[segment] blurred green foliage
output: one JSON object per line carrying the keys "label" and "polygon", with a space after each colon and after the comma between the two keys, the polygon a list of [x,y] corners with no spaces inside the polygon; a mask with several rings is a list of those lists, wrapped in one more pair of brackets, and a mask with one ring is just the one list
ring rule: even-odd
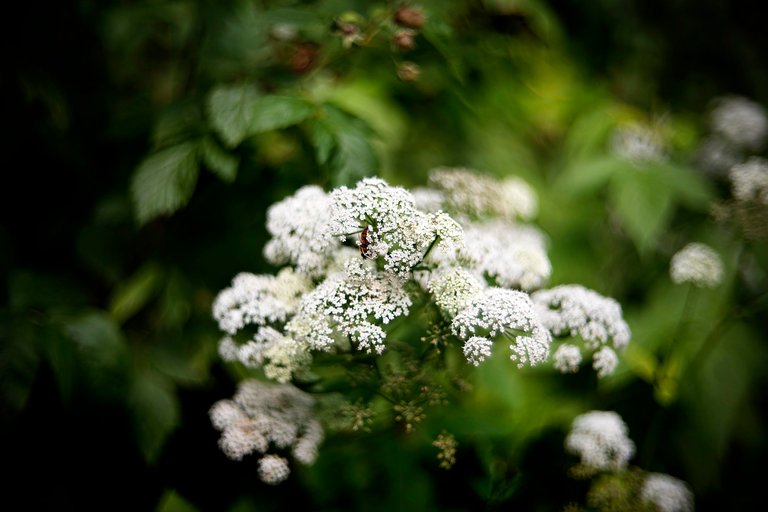
{"label": "blurred green foliage", "polygon": [[[73,1],[46,5],[18,4],[7,13],[2,84],[5,171],[0,228],[0,396],[3,462],[12,476],[4,502],[28,509],[234,510],[463,510],[492,509],[557,510],[570,502],[584,502],[587,484],[567,478],[568,458],[561,446],[573,416],[591,408],[618,410],[640,450],[634,461],[644,469],[671,473],[691,483],[699,509],[753,509],[759,501],[760,471],[765,457],[766,277],[768,262],[765,240],[746,239],[734,223],[715,221],[710,209],[729,195],[726,184],[703,175],[694,164],[695,144],[704,136],[706,103],[717,94],[741,93],[768,104],[768,71],[761,59],[768,51],[754,2],[511,0],[423,0],[426,21],[408,51],[396,47],[392,15],[398,3],[350,1]],[[634,335],[616,376],[599,383],[586,372],[564,377],[546,368],[520,372],[499,357],[481,367],[461,407],[433,413],[412,435],[388,430],[331,437],[323,444],[319,461],[276,489],[259,483],[253,463],[228,461],[219,451],[206,412],[214,401],[231,395],[240,370],[223,365],[216,355],[217,329],[210,317],[211,300],[238,271],[270,272],[262,256],[266,207],[307,183],[333,187],[377,174],[398,185],[422,185],[429,169],[440,164],[473,167],[495,176],[520,175],[540,192],[540,225],[549,236],[554,284],[577,282],[620,300]],[[701,290],[672,284],[667,271],[671,254],[693,239],[711,244],[724,258],[727,276],[719,289]],[[670,158],[642,165],[618,157],[609,150],[615,130],[631,121],[659,127]],[[445,429],[458,439],[457,465],[449,471],[439,468],[432,439]]]}

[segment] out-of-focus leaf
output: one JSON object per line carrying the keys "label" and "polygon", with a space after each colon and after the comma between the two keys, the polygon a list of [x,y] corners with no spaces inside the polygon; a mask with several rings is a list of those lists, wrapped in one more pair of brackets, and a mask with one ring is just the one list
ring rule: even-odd
{"label": "out-of-focus leaf", "polygon": [[332,181],[333,186],[352,185],[364,177],[374,175],[378,169],[378,158],[369,141],[372,134],[367,125],[362,121],[332,106],[326,106],[323,110],[326,115],[316,121],[325,125],[326,130],[331,133],[335,141],[336,145],[329,162]]}
{"label": "out-of-focus leaf", "polygon": [[579,196],[593,193],[606,185],[614,174],[627,173],[638,171],[628,161],[608,156],[578,161],[574,164],[567,167],[560,177],[556,187],[564,194],[571,196]]}
{"label": "out-of-focus leaf", "polygon": [[159,149],[180,143],[196,136],[199,132],[201,128],[201,116],[197,106],[186,103],[185,104],[177,105],[162,113],[154,124],[152,132],[152,139],[155,149]]}
{"label": "out-of-focus leaf", "polygon": [[175,269],[169,272],[160,300],[161,314],[161,319],[164,327],[173,328],[180,328],[188,319],[191,313],[190,292],[188,285],[182,273]]}
{"label": "out-of-focus leaf", "polygon": [[198,509],[182,497],[173,489],[167,489],[164,493],[158,504],[156,512],[197,512]]}
{"label": "out-of-focus leaf", "polygon": [[88,301],[86,295],[79,284],[67,277],[26,270],[16,270],[10,275],[8,293],[10,306],[15,309],[41,308],[46,309],[60,307],[72,308],[86,305]]}
{"label": "out-of-focus leaf", "polygon": [[222,149],[214,140],[209,137],[205,137],[202,141],[201,146],[201,153],[203,161],[207,167],[226,183],[231,183],[235,180],[239,163],[239,159]]}
{"label": "out-of-focus leaf", "polygon": [[3,341],[0,345],[0,414],[6,421],[10,419],[23,409],[28,397],[35,379],[39,357],[38,352],[41,345],[37,339],[39,328],[30,324],[24,316],[18,316],[0,310],[0,337]]}
{"label": "out-of-focus leaf", "polygon": [[682,202],[691,208],[701,211],[707,211],[714,196],[714,192],[709,184],[700,173],[696,173],[686,167],[667,162],[661,162],[652,165],[648,170],[658,177],[659,181],[673,190],[677,198]]}
{"label": "out-of-focus leaf", "polygon": [[116,323],[106,313],[99,311],[91,311],[67,320],[64,325],[64,333],[76,343],[78,351],[95,366],[110,366],[115,364],[124,353],[126,347],[122,333]]}
{"label": "out-of-focus leaf", "polygon": [[158,456],[167,438],[177,426],[179,419],[179,404],[172,384],[169,379],[150,369],[144,368],[136,371],[132,381],[128,399],[128,403],[133,415],[133,420],[138,443],[146,459],[151,462]]}
{"label": "out-of-focus leaf", "polygon": [[591,159],[598,154],[605,153],[607,141],[611,132],[616,126],[616,117],[608,107],[588,109],[587,113],[578,118],[572,125],[564,142],[564,148],[565,158],[572,162],[586,158]]}
{"label": "out-of-focus leaf", "polygon": [[335,138],[326,121],[319,120],[311,124],[310,139],[315,149],[315,154],[318,164],[323,165],[327,163],[332,151],[335,146]]}
{"label": "out-of-focus leaf", "polygon": [[663,183],[660,182],[654,174],[638,169],[633,171],[623,172],[615,175],[612,181],[611,194],[612,206],[628,236],[634,243],[640,253],[646,253],[652,248],[670,220],[672,212],[674,191]]}
{"label": "out-of-focus leaf", "polygon": [[252,118],[248,128],[248,133],[254,134],[276,129],[285,128],[297,124],[306,119],[314,112],[315,108],[313,104],[300,98],[285,96],[264,96],[254,103],[252,114]]}
{"label": "out-of-focus leaf", "polygon": [[207,106],[208,116],[213,127],[228,146],[233,147],[237,145],[248,135],[250,127],[253,121],[254,107],[259,97],[258,92],[254,86],[247,84],[241,85],[221,85],[213,89],[208,97]]}
{"label": "out-of-focus leaf", "polygon": [[163,276],[162,270],[157,264],[150,262],[141,267],[138,271],[127,280],[117,286],[111,298],[109,310],[112,317],[118,323],[124,322],[144,307],[149,299],[157,292]]}
{"label": "out-of-focus leaf", "polygon": [[198,174],[198,144],[191,142],[186,142],[168,148],[154,154],[145,159],[135,171],[131,185],[131,193],[136,213],[137,220],[142,224],[160,215],[172,213],[188,202],[194,190]]}
{"label": "out-of-focus leaf", "polygon": [[689,425],[683,442],[687,448],[683,453],[694,484],[703,488],[709,485],[716,485],[722,462],[732,437],[737,431],[740,419],[748,415],[745,409],[755,407],[750,399],[750,391],[763,374],[768,355],[761,340],[742,325],[735,325],[716,339],[717,345],[708,353],[706,358],[698,360],[700,366],[692,368],[681,382],[681,400],[688,413]]}

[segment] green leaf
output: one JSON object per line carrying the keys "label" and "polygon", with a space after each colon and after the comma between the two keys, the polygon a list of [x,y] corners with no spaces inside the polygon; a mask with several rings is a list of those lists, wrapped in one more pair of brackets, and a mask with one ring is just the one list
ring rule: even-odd
{"label": "green leaf", "polygon": [[173,489],[167,489],[164,493],[155,512],[196,512],[199,510],[183,498]]}
{"label": "green leaf", "polygon": [[136,170],[131,183],[131,193],[138,222],[142,224],[160,215],[173,213],[188,202],[194,190],[198,174],[198,144],[191,142],[185,142],[160,151],[146,158]]}
{"label": "green leaf", "polygon": [[714,192],[708,181],[699,173],[695,172],[689,168],[668,162],[661,162],[651,166],[648,171],[656,175],[658,179],[673,190],[676,196],[682,202],[691,208],[701,211],[708,211],[714,196]]}
{"label": "green leaf", "polygon": [[253,116],[248,130],[249,134],[255,134],[271,130],[279,129],[297,124],[306,119],[314,112],[315,108],[313,104],[300,98],[284,96],[264,96],[255,103],[253,110]]}
{"label": "green leaf", "polygon": [[64,307],[68,308],[87,305],[89,300],[86,292],[82,289],[83,285],[68,276],[49,274],[40,271],[24,270],[13,270],[8,279],[8,289],[9,305],[14,309],[22,310],[34,308],[51,309]]}
{"label": "green leaf", "polygon": [[[326,105],[323,110],[324,116],[317,120],[317,124],[325,126],[321,129],[327,131],[336,143],[329,162],[333,186],[352,185],[364,177],[375,175],[379,164],[378,158],[369,140],[372,134],[371,130],[363,121],[344,112],[330,105]],[[324,144],[328,144],[328,140],[320,140]],[[323,151],[327,150],[324,146]]]}
{"label": "green leaf", "polygon": [[158,149],[183,142],[196,136],[199,132],[201,128],[201,114],[197,105],[192,105],[188,103],[173,106],[162,113],[155,122],[152,132],[152,139],[155,149]]}
{"label": "green leaf", "polygon": [[126,347],[124,337],[117,324],[105,313],[101,311],[91,311],[65,321],[64,332],[70,339],[74,341],[79,352],[92,367],[107,367],[116,365],[125,353]]}
{"label": "green leaf", "polygon": [[206,137],[202,139],[201,148],[201,153],[203,161],[209,169],[226,183],[231,183],[235,180],[239,163],[239,159],[224,150],[210,137]]}
{"label": "green leaf", "polygon": [[628,236],[634,243],[640,253],[647,253],[653,246],[670,221],[673,208],[673,190],[659,181],[654,174],[638,170],[623,172],[614,176],[611,185],[611,197],[614,210]]}
{"label": "green leaf", "polygon": [[160,305],[161,319],[163,327],[174,328],[180,328],[189,319],[192,309],[190,298],[192,294],[188,283],[181,272],[176,269],[172,269],[168,274],[165,286],[160,299]]}
{"label": "green leaf", "polygon": [[111,297],[109,311],[112,318],[117,322],[121,324],[131,317],[144,307],[148,301],[158,290],[160,282],[163,277],[162,269],[154,263],[150,262],[141,267],[138,271],[127,280],[119,284]]}
{"label": "green leaf", "polygon": [[557,182],[557,188],[565,194],[575,196],[590,194],[606,185],[614,174],[637,172],[630,162],[613,157],[603,157],[578,161],[565,169]]}
{"label": "green leaf", "polygon": [[137,441],[146,459],[151,462],[157,458],[163,445],[168,437],[178,424],[179,418],[179,403],[170,380],[150,369],[141,369],[135,374],[131,386],[128,402],[132,412]]}
{"label": "green leaf", "polygon": [[353,185],[362,178],[374,175],[378,167],[378,159],[368,139],[358,130],[347,130],[337,133],[337,150],[331,163],[334,171],[333,180],[334,186]]}
{"label": "green leaf", "polygon": [[332,151],[336,146],[336,142],[333,134],[326,121],[318,120],[312,124],[310,134],[310,140],[315,149],[315,155],[319,165],[325,165],[330,157]]}
{"label": "green leaf", "polygon": [[208,116],[213,127],[229,147],[237,146],[248,134],[253,120],[254,106],[260,95],[253,85],[245,85],[221,85],[213,89],[209,95],[207,103]]}

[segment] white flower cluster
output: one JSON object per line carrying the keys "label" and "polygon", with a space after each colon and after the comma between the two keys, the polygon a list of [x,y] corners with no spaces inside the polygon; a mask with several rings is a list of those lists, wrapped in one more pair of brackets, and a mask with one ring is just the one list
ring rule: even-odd
{"label": "white flower cluster", "polygon": [[644,503],[653,505],[658,512],[691,512],[694,510],[693,499],[693,495],[685,482],[666,474],[654,473],[649,474],[644,482],[641,492],[641,498]]}
{"label": "white flower cluster", "polygon": [[493,280],[499,286],[509,288],[518,288],[529,290],[541,287],[551,275],[552,269],[546,250],[546,240],[543,234],[532,226],[512,224],[502,220],[468,223],[464,229],[466,247],[460,254],[470,269]]}
{"label": "white flower cluster", "polygon": [[713,288],[722,282],[724,272],[722,260],[716,251],[704,243],[690,243],[672,257],[670,267],[671,280],[677,284],[688,282],[696,286]]}
{"label": "white flower cluster", "polygon": [[512,353],[510,358],[518,363],[518,368],[528,364],[532,366],[544,361],[548,356],[551,339],[550,333],[539,321],[530,298],[525,292],[492,287],[484,290],[470,300],[452,320],[451,327],[453,334],[465,341],[464,352],[470,362],[478,366],[490,352],[490,344],[488,340],[499,335],[510,336],[515,341],[509,346]]}
{"label": "white flower cluster", "polygon": [[[551,289],[534,292],[531,297],[534,303],[541,322],[557,337],[561,336],[580,337],[588,350],[595,352],[593,356],[593,367],[601,378],[614,372],[618,361],[615,350],[621,350],[630,342],[631,332],[623,318],[621,305],[612,298],[605,297],[580,285],[562,285]],[[576,371],[581,361],[581,352],[574,343],[564,343],[554,353],[554,367],[563,373]]]}
{"label": "white flower cluster", "polygon": [[608,411],[591,411],[575,418],[565,442],[566,450],[580,457],[581,466],[594,472],[607,471],[615,471],[625,469],[629,460],[635,454],[635,444],[628,436],[627,426],[616,412]]}
{"label": "white flower cluster", "polygon": [[339,245],[335,239],[327,236],[328,213],[331,206],[331,198],[318,186],[306,186],[301,188],[293,195],[273,205],[268,209],[266,227],[272,237],[264,248],[265,257],[270,263],[278,265],[289,264],[295,265],[297,271],[311,277],[316,278],[323,274],[325,268]]}
{"label": "white flower cluster", "polygon": [[731,182],[733,195],[737,200],[746,202],[751,201],[756,201],[768,206],[768,160],[758,157],[753,157],[746,162],[732,167],[729,173],[729,177]]}
{"label": "white flower cluster", "polygon": [[335,345],[335,334],[349,337],[357,345],[358,349],[381,354],[385,347],[384,342],[386,334],[382,327],[370,321],[372,319],[385,325],[395,318],[407,314],[411,305],[411,300],[403,286],[403,282],[396,277],[386,272],[376,272],[359,259],[352,259],[347,262],[345,272],[330,276],[316,288],[304,296],[297,313],[286,325],[286,331],[315,350],[330,351]]}
{"label": "white flower cluster", "polygon": [[638,123],[632,123],[619,127],[614,133],[611,143],[613,152],[618,156],[639,164],[647,163],[664,160],[665,154],[661,138],[658,133],[648,126]]}
{"label": "white flower cluster", "polygon": [[382,257],[385,262],[384,269],[402,279],[407,279],[415,266],[421,262],[427,251],[435,247],[447,256],[453,254],[464,245],[462,227],[443,212],[425,213],[416,208],[413,195],[403,188],[390,186],[379,178],[368,178],[363,180],[353,189],[342,186],[331,193],[332,204],[330,221],[327,227],[327,234],[343,241],[349,234],[365,232],[366,241],[360,248],[363,255],[371,259]]}
{"label": "white flower cluster", "polygon": [[263,454],[259,462],[259,475],[263,482],[277,484],[289,476],[288,460],[268,451],[273,448],[280,450],[290,449],[294,459],[303,464],[312,464],[317,456],[317,448],[323,438],[323,428],[313,415],[314,399],[308,394],[288,384],[266,384],[255,380],[243,381],[232,400],[219,400],[211,409],[209,414],[214,427],[222,433],[219,443],[225,454],[231,459],[238,460],[253,452]]}
{"label": "white flower cluster", "polygon": [[280,271],[277,276],[240,273],[233,279],[232,286],[221,291],[215,299],[213,305],[213,315],[222,331],[232,335],[247,325],[255,325],[260,326],[283,321],[296,310],[302,294],[310,289],[311,284],[307,279],[288,268]]}
{"label": "white flower cluster", "polygon": [[441,198],[441,206],[450,212],[465,215],[471,218],[497,217],[511,221],[516,219],[529,220],[535,217],[538,211],[538,199],[533,189],[523,180],[514,176],[499,180],[489,176],[481,175],[471,169],[442,167],[430,170],[429,181],[431,186],[442,195],[420,193],[422,198],[420,202],[433,209],[435,204]]}
{"label": "white flower cluster", "polygon": [[758,104],[746,98],[734,96],[718,99],[711,115],[711,124],[714,131],[731,143],[740,148],[752,150],[760,149],[765,141],[768,134],[768,117],[764,108]]}
{"label": "white flower cluster", "polygon": [[454,317],[467,303],[470,300],[482,291],[483,285],[476,277],[466,270],[460,267],[453,267],[437,272],[428,283],[427,287],[429,291],[433,296],[438,307],[450,317]]}
{"label": "white flower cluster", "polygon": [[[271,326],[283,323],[297,310],[303,294],[312,288],[308,279],[289,268],[284,268],[276,276],[241,273],[234,278],[232,286],[221,291],[214,301],[213,308],[214,319],[218,320],[220,329],[229,334],[219,341],[219,353],[224,361],[237,361],[250,368],[263,368],[267,377],[284,383],[307,368],[312,361],[306,345],[283,335]],[[256,330],[251,339],[239,345],[232,336],[248,325],[256,326]]]}

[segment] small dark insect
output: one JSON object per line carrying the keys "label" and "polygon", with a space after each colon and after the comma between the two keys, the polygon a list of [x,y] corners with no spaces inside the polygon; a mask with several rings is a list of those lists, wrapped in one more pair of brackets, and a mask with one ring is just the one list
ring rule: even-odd
{"label": "small dark insect", "polygon": [[362,231],[358,243],[359,250],[362,258],[366,259],[370,257],[368,249],[370,242],[368,238],[368,232],[369,230],[367,225]]}

